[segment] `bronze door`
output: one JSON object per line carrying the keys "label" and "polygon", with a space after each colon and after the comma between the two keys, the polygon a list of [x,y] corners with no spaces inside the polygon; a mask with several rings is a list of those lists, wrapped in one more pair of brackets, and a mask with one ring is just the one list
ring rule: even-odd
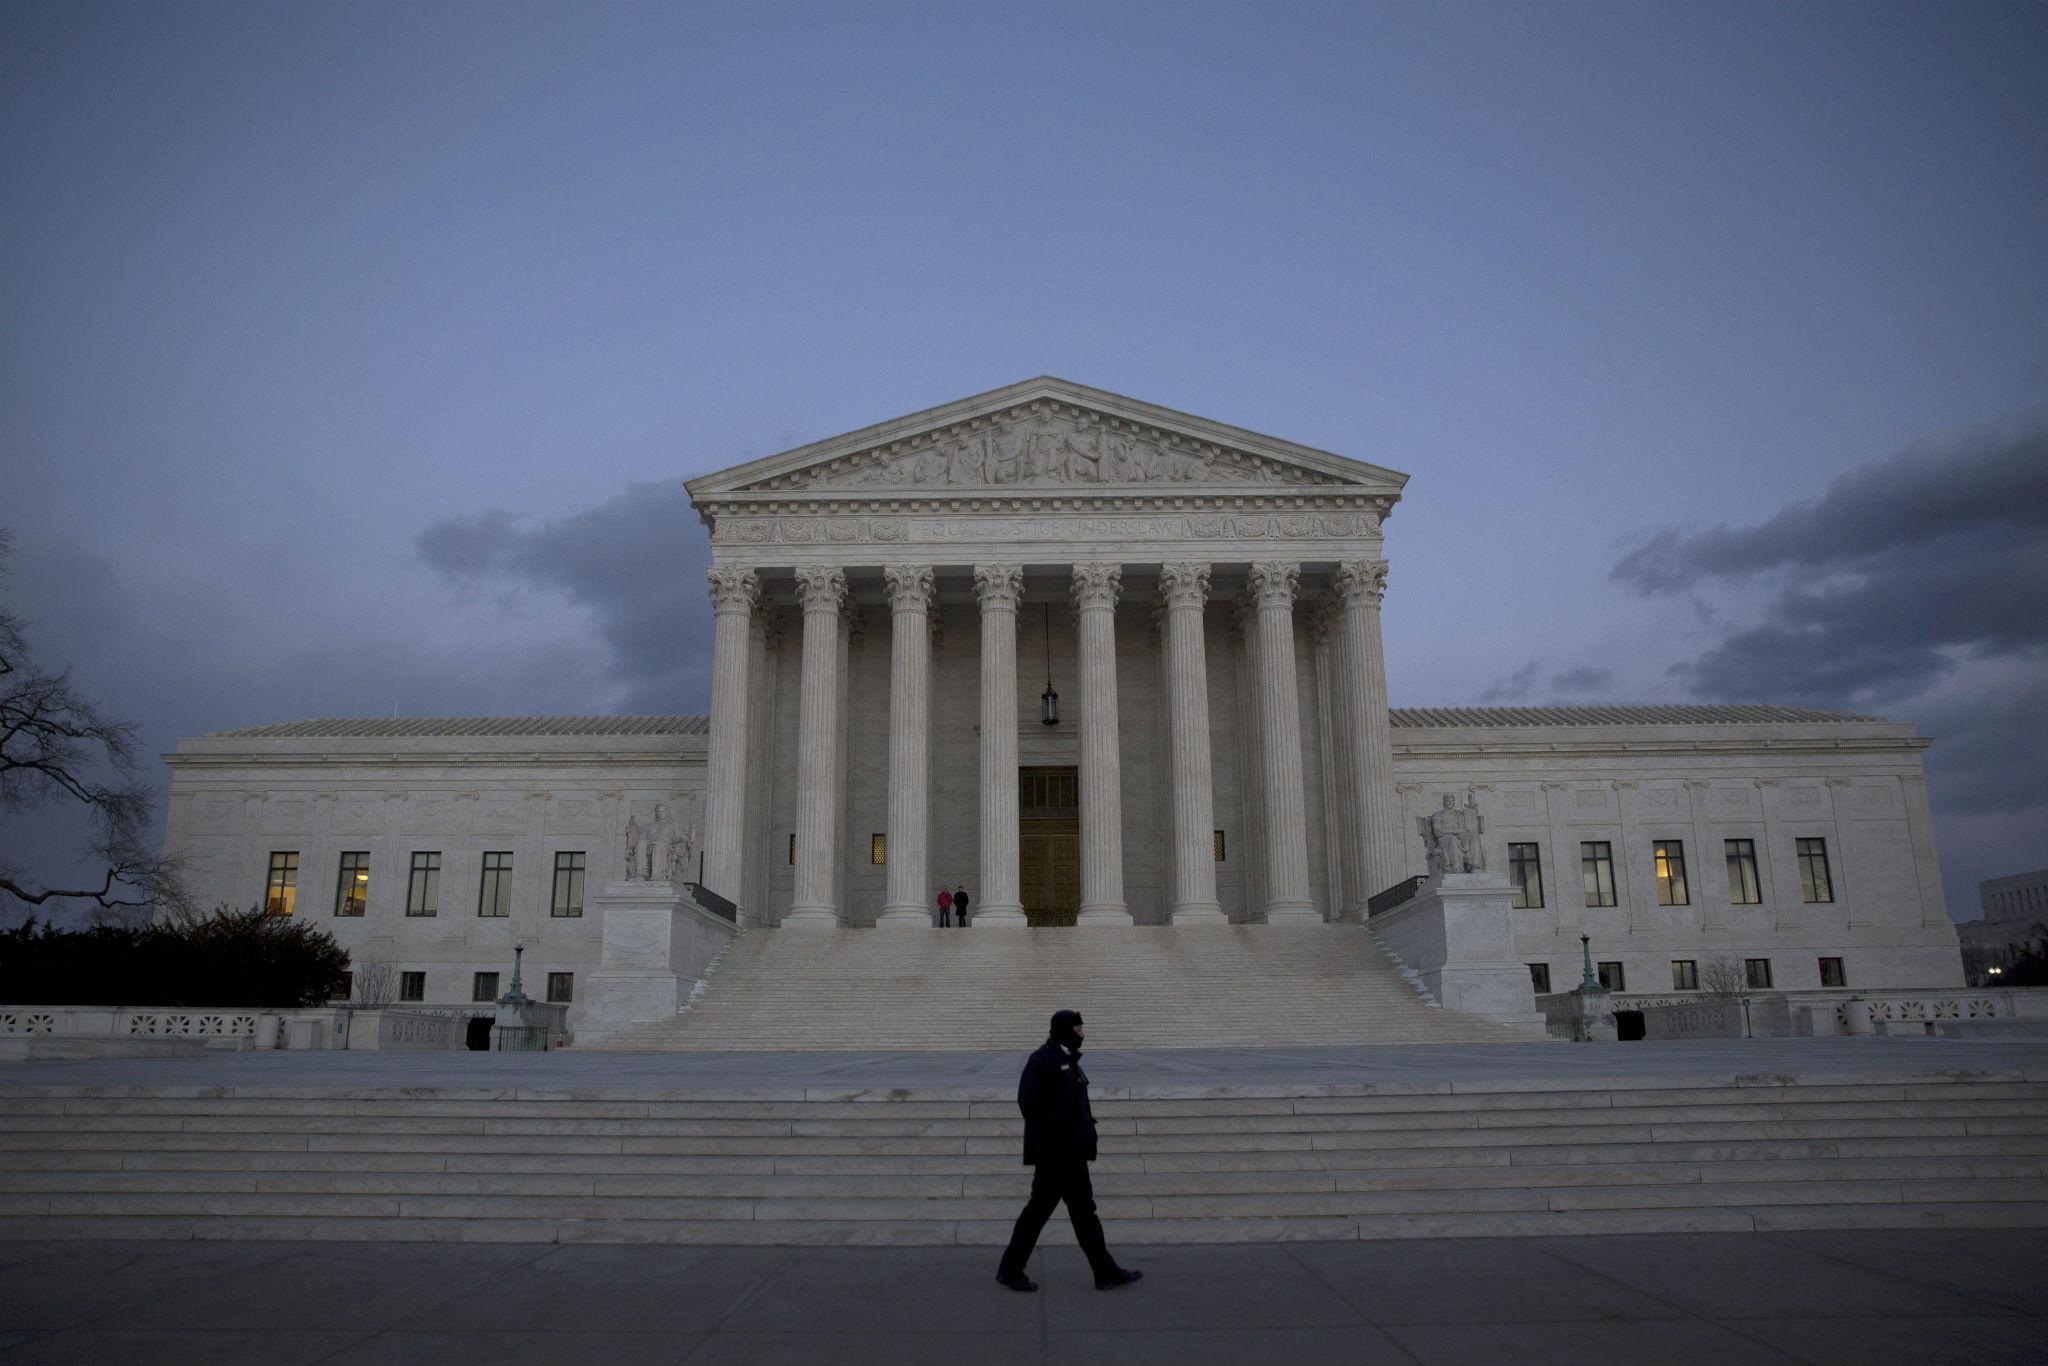
{"label": "bronze door", "polygon": [[1029,768],[1020,770],[1020,890],[1029,925],[1034,927],[1071,926],[1076,923],[1079,903],[1079,861],[1078,778],[1076,769],[1070,768]]}

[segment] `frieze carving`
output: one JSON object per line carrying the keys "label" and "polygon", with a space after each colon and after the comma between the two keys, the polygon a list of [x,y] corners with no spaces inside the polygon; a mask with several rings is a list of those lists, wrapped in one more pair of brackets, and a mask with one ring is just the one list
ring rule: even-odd
{"label": "frieze carving", "polygon": [[938,542],[1045,541],[1311,540],[1355,539],[1375,533],[1378,519],[1366,512],[1243,513],[1239,514],[1158,515],[1123,517],[948,517],[910,521],[897,517],[817,516],[720,516],[712,536],[716,543],[746,545],[837,544],[897,544]]}
{"label": "frieze carving", "polygon": [[1036,404],[993,419],[982,418],[754,485],[760,489],[957,488],[1055,487],[1118,485],[1257,483],[1272,485],[1320,485],[1340,482],[1333,477],[1067,405]]}

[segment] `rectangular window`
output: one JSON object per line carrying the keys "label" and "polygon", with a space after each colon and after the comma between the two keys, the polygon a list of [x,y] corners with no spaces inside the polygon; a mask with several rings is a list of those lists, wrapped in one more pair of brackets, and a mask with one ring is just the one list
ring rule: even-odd
{"label": "rectangular window", "polygon": [[495,972],[475,972],[473,977],[472,1002],[494,1002],[499,994],[499,974]]}
{"label": "rectangular window", "polygon": [[559,918],[570,918],[583,916],[586,854],[580,851],[567,851],[556,853],[551,904],[551,916]]}
{"label": "rectangular window", "polygon": [[1801,838],[1796,841],[1803,901],[1810,904],[1833,902],[1832,888],[1825,842],[1824,838]]}
{"label": "rectangular window", "polygon": [[1536,994],[1547,994],[1551,991],[1549,966],[1545,963],[1531,963],[1526,965],[1531,975],[1532,987]]}
{"label": "rectangular window", "polygon": [[1582,842],[1582,866],[1585,888],[1585,905],[1589,907],[1613,907],[1616,903],[1611,844],[1603,841]]}
{"label": "rectangular window", "polygon": [[1540,908],[1545,905],[1539,844],[1531,843],[1509,843],[1510,877],[1514,890],[1512,904],[1515,908]]}
{"label": "rectangular window", "polygon": [[512,875],[512,853],[504,851],[483,853],[477,915],[486,918],[503,918],[509,916]]}
{"label": "rectangular window", "polygon": [[365,914],[369,876],[369,852],[346,852],[341,854],[335,898],[334,915],[344,917],[361,917]]}
{"label": "rectangular window", "polygon": [[1846,987],[1846,981],[1842,957],[1823,957],[1818,960],[1820,984],[1823,987]]}
{"label": "rectangular window", "polygon": [[787,861],[790,866],[794,866],[796,862],[797,846],[797,837],[794,831],[789,836]]}
{"label": "rectangular window", "polygon": [[872,833],[870,844],[870,865],[881,866],[886,864],[887,839],[885,833]]}
{"label": "rectangular window", "polygon": [[291,915],[295,907],[296,885],[299,861],[298,851],[274,851],[270,855],[264,906],[269,913],[279,915]]}
{"label": "rectangular window", "polygon": [[1626,990],[1623,964],[1617,960],[1597,963],[1596,975],[1601,985],[1611,992],[1620,992]]}
{"label": "rectangular window", "polygon": [[353,994],[353,971],[342,973],[339,990],[333,999],[345,1001],[350,999]]}
{"label": "rectangular window", "polygon": [[547,976],[547,1001],[553,1003],[569,1003],[573,1001],[573,984],[574,974],[570,972],[549,972]]}
{"label": "rectangular window", "polygon": [[1757,904],[1761,901],[1755,845],[1753,839],[1729,839],[1725,842],[1730,904]]}
{"label": "rectangular window", "polygon": [[438,915],[438,884],[441,865],[440,852],[415,852],[411,855],[406,912],[409,917],[431,917]]}
{"label": "rectangular window", "polygon": [[1655,841],[1653,851],[1659,905],[1683,905],[1690,904],[1682,841]]}
{"label": "rectangular window", "polygon": [[400,973],[399,1001],[416,1002],[424,1000],[425,972],[421,971],[405,971]]}
{"label": "rectangular window", "polygon": [[1757,958],[1745,959],[1745,978],[1746,986],[1752,989],[1769,989],[1772,985],[1772,973],[1770,960]]}
{"label": "rectangular window", "polygon": [[1226,839],[1224,830],[1218,829],[1213,832],[1213,854],[1215,862],[1226,862]]}
{"label": "rectangular window", "polygon": [[1695,960],[1671,960],[1672,990],[1696,990],[1698,986],[1697,964]]}

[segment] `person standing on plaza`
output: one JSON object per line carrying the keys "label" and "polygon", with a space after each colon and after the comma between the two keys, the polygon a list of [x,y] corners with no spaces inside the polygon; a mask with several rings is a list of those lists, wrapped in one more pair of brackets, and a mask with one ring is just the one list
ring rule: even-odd
{"label": "person standing on plaza", "polygon": [[936,899],[939,913],[939,927],[950,927],[950,909],[953,903],[952,893],[942,887]]}
{"label": "person standing on plaza", "polygon": [[1052,1209],[1064,1201],[1078,1242],[1089,1262],[1097,1290],[1118,1288],[1141,1279],[1142,1272],[1120,1267],[1109,1253],[1093,1198],[1088,1166],[1097,1156],[1096,1128],[1088,1098],[1088,1080],[1079,1063],[1085,1031],[1080,1013],[1063,1009],[1052,1015],[1049,1040],[1029,1057],[1020,1079],[1018,1101],[1025,1122],[1023,1162],[1035,1168],[1029,1200],[1018,1218],[997,1272],[997,1282],[1014,1291],[1033,1292],[1039,1287],[1023,1271]]}
{"label": "person standing on plaza", "polygon": [[957,925],[962,928],[967,927],[968,919],[969,895],[963,883],[959,885],[953,896],[953,910]]}

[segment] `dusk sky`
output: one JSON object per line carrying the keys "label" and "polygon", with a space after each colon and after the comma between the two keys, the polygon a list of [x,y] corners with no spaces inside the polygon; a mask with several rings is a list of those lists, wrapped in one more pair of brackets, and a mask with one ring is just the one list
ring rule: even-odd
{"label": "dusk sky", "polygon": [[[1951,915],[1974,917],[1977,880],[2048,864],[2048,4],[1033,5],[16,4],[0,9],[0,513],[18,537],[8,594],[40,656],[141,726],[150,753],[206,730],[312,716],[705,710],[709,673],[708,546],[681,479],[1045,372],[1410,472],[1388,535],[1387,657],[1394,705],[1730,699],[1832,706],[1915,722],[1923,732]],[[0,830],[11,851],[60,877],[47,821]]]}

